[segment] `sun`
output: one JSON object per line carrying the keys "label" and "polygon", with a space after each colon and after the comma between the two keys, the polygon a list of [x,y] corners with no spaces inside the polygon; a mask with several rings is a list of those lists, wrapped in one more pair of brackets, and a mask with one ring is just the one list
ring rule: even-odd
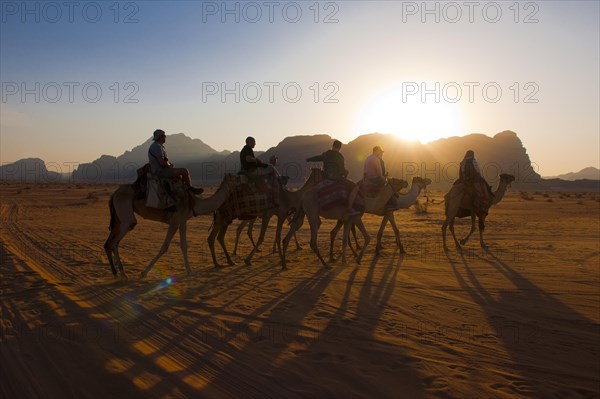
{"label": "sun", "polygon": [[[361,134],[377,132],[382,133],[392,133],[402,139],[424,143],[451,136],[460,135],[464,132],[464,122],[461,108],[455,103],[450,103],[440,96],[436,99],[434,94],[428,94],[424,97],[419,93],[409,95],[406,91],[406,85],[395,84],[377,93],[365,103],[357,116],[353,129],[354,133]],[[424,87],[435,87],[431,84]],[[414,86],[410,88],[414,91]]]}

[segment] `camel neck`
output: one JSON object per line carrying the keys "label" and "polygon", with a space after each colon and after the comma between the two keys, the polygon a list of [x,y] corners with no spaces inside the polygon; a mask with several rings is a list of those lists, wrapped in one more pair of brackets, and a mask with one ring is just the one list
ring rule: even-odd
{"label": "camel neck", "polygon": [[498,185],[497,189],[494,193],[494,198],[493,205],[497,204],[498,203],[502,200],[508,186],[508,185],[505,181],[501,180]]}
{"label": "camel neck", "polygon": [[222,184],[218,189],[211,197],[204,199],[198,199],[195,201],[194,212],[196,215],[207,214],[211,213],[217,210],[221,204],[225,201],[231,192],[231,190],[227,184]]}

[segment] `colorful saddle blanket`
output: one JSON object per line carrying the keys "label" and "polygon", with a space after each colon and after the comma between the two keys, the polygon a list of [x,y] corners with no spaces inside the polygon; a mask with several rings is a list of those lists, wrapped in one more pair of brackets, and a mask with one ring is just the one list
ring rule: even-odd
{"label": "colorful saddle blanket", "polygon": [[219,211],[227,223],[231,223],[234,219],[247,220],[260,216],[267,210],[276,206],[276,195],[272,191],[268,191],[262,186],[258,187],[254,185],[244,184],[235,188],[224,203],[219,207]]}
{"label": "colorful saddle blanket", "polygon": [[349,193],[348,189],[341,183],[335,180],[325,179],[317,184],[319,203],[319,208],[323,210],[327,210],[337,206],[346,206],[348,201]]}

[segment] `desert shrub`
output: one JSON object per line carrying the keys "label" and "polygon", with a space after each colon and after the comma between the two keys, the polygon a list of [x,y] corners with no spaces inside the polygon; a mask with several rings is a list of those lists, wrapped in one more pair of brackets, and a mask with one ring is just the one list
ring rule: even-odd
{"label": "desert shrub", "polygon": [[549,198],[549,194],[548,193],[544,193],[543,196],[545,198]]}
{"label": "desert shrub", "polygon": [[96,193],[97,192],[89,192],[86,198],[87,199],[94,200],[98,200],[99,198]]}
{"label": "desert shrub", "polygon": [[414,205],[415,213],[418,214],[427,214],[428,212],[428,202],[426,201],[421,201],[417,200],[417,201]]}
{"label": "desert shrub", "polygon": [[529,201],[532,200],[534,200],[534,197],[530,196],[527,192],[522,192],[520,193],[521,199]]}
{"label": "desert shrub", "polygon": [[549,198],[545,201],[548,202],[554,202],[552,198]]}

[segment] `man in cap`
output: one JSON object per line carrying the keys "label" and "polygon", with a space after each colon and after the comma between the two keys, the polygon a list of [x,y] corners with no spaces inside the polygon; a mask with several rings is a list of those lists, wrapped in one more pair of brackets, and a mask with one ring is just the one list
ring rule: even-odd
{"label": "man in cap", "polygon": [[261,176],[266,176],[271,175],[271,180],[270,189],[274,206],[279,206],[279,179],[278,181],[279,174],[272,164],[267,164],[263,162],[254,155],[253,149],[256,145],[256,141],[254,137],[248,136],[245,141],[246,144],[240,152],[240,160],[241,170],[250,180],[261,178]]}
{"label": "man in cap", "polygon": [[164,145],[166,141],[166,133],[161,129],[156,129],[153,134],[153,143],[150,147],[148,153],[149,161],[152,175],[164,178],[180,178],[193,194],[201,194],[204,190],[201,188],[196,188],[192,186],[189,171],[185,168],[175,168],[174,166],[167,157]]}

